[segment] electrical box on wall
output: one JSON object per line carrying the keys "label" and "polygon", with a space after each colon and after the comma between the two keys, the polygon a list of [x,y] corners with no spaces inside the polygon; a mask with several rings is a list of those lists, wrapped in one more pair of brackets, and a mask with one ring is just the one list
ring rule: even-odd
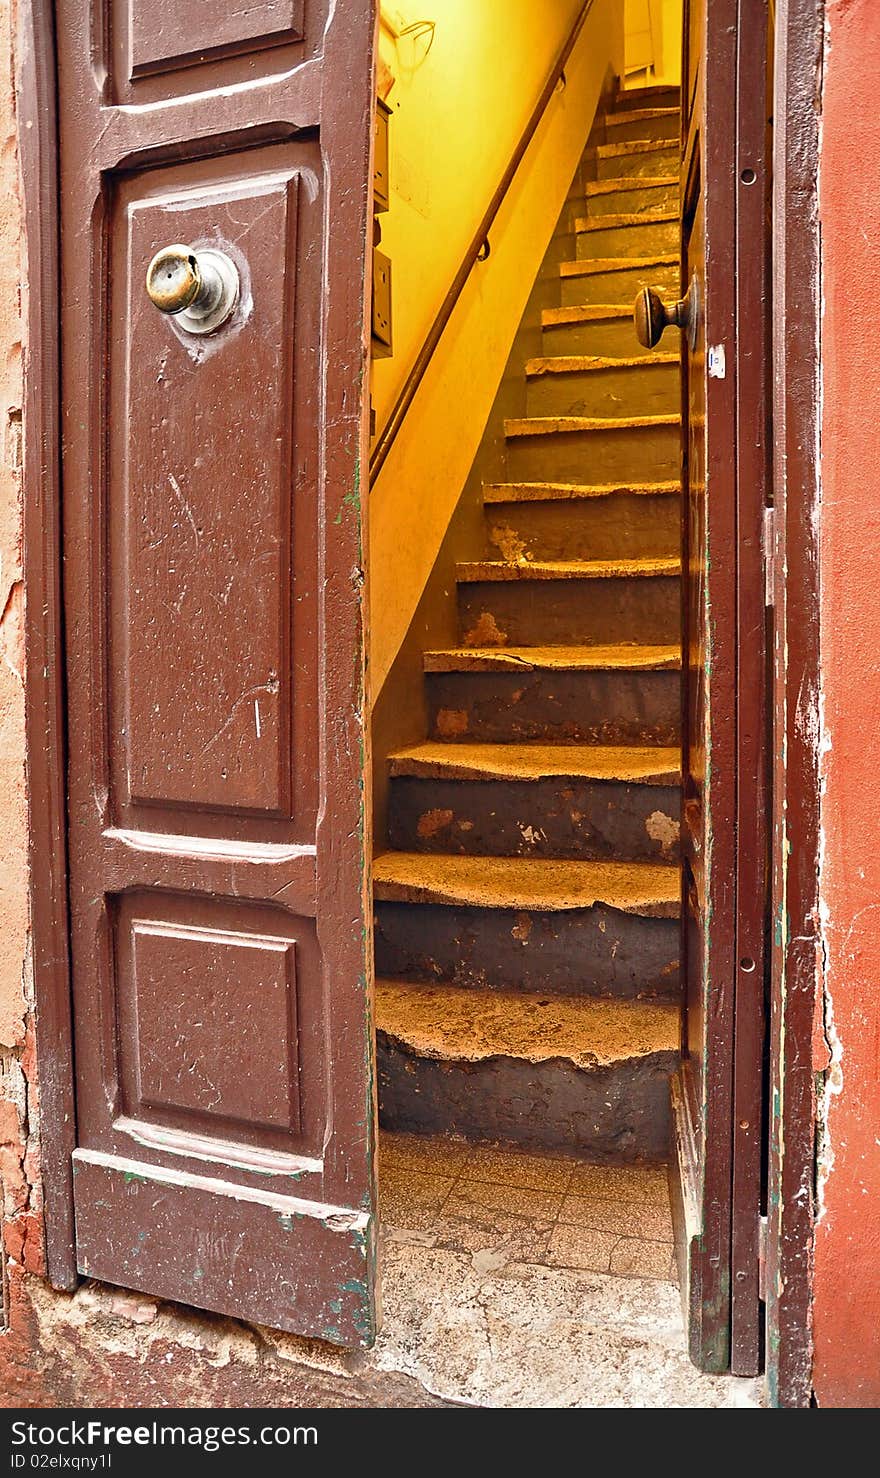
{"label": "electrical box on wall", "polygon": [[393,353],[392,340],[391,263],[390,258],[374,248],[373,257],[372,309],[372,354],[374,358],[390,357]]}
{"label": "electrical box on wall", "polygon": [[390,192],[389,161],[389,129],[390,109],[381,98],[377,98],[375,115],[374,138],[373,210],[375,215],[389,210]]}

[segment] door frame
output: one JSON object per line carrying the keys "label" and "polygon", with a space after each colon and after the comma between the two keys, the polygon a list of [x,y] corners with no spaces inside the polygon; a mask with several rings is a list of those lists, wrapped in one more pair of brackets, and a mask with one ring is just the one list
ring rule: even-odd
{"label": "door frame", "polygon": [[[775,479],[774,572],[778,645],[774,689],[771,1005],[771,1107],[769,1141],[769,1207],[766,1264],[769,1384],[775,1404],[805,1405],[810,1393],[810,1267],[813,1221],[814,1106],[811,1053],[818,942],[818,706],[819,676],[817,506],[818,497],[819,281],[817,84],[820,75],[824,0],[779,0],[776,19],[773,334]],[[48,1278],[54,1287],[71,1290],[78,1281],[74,1255],[72,1165],[75,1123],[67,890],[59,387],[58,180],[54,8],[51,0],[22,0],[17,45],[18,123],[27,282],[23,478],[26,681],[25,685],[31,916]]]}
{"label": "door frame", "polygon": [[819,813],[820,670],[818,521],[820,484],[819,444],[821,293],[821,250],[818,210],[819,129],[825,0],[777,0],[774,80],[773,323],[774,518],[770,570],[773,585],[776,633],[772,701],[773,726],[769,1137],[765,1281],[768,1388],[774,1406],[808,1407],[812,1388],[811,1308],[816,1108],[812,1058],[812,1039],[821,943],[818,889],[820,850]]}
{"label": "door frame", "polygon": [[79,1282],[75,1258],[72,1155],[75,1144],[75,1115],[71,975],[69,946],[63,609],[61,595],[60,326],[58,151],[54,6],[51,0],[24,0],[19,8],[18,51],[18,126],[24,226],[23,266],[27,288],[23,429],[23,564],[25,599],[25,674],[26,766],[29,818],[30,900],[41,1152],[47,1272],[53,1287],[70,1290]]}

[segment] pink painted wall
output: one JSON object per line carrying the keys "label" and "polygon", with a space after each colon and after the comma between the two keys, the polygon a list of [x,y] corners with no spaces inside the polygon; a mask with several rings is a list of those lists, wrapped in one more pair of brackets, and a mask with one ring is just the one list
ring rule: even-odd
{"label": "pink painted wall", "polygon": [[821,1406],[880,1406],[880,805],[880,565],[880,353],[878,349],[877,285],[880,280],[880,111],[876,98],[880,71],[880,8],[875,0],[828,0],[820,187],[824,291],[821,552],[821,627],[825,735],[823,817],[824,849],[820,883],[825,950],[825,1015],[819,1067],[824,1069],[814,1294],[815,1390]]}

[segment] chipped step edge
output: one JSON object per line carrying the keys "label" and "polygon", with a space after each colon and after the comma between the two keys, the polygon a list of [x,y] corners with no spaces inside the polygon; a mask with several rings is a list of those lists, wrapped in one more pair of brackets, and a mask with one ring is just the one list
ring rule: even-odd
{"label": "chipped step edge", "polygon": [[613,560],[569,561],[524,561],[516,563],[490,560],[458,562],[455,577],[458,584],[528,581],[635,579],[662,577],[680,577],[682,563],[677,555]]}
{"label": "chipped step edge", "polygon": [[681,671],[681,649],[673,644],[647,646],[638,644],[598,645],[592,647],[576,646],[542,647],[460,647],[423,652],[423,664],[425,673],[475,672],[597,671]]}
{"label": "chipped step edge", "polygon": [[546,375],[587,374],[618,370],[641,371],[648,367],[660,366],[678,369],[680,365],[680,355],[676,353],[661,352],[656,354],[630,357],[576,356],[537,356],[526,361],[525,371],[527,379],[536,379]]}
{"label": "chipped step edge", "polygon": [[[655,268],[676,266],[680,258],[671,254],[658,254],[650,257],[629,257],[602,258],[567,261],[559,264],[559,274],[561,278],[584,277],[629,271],[639,271],[646,272]],[[627,314],[632,314],[632,306],[622,305],[626,307]],[[558,311],[550,309],[544,312]]]}
{"label": "chipped step edge", "polygon": [[623,175],[604,180],[586,181],[583,187],[584,198],[600,197],[607,194],[633,192],[646,189],[670,188],[679,185],[679,175],[653,176],[643,178]]}
{"label": "chipped step edge", "polygon": [[679,751],[670,747],[634,746],[598,746],[563,744],[451,744],[441,741],[427,742],[393,751],[387,758],[391,778],[411,778],[427,780],[516,781],[535,783],[553,780],[620,783],[649,786],[677,784],[680,777]]}
{"label": "chipped step edge", "polygon": [[681,414],[668,413],[660,415],[609,418],[572,416],[559,416],[512,418],[504,419],[504,433],[507,438],[562,434],[601,434],[607,432],[619,433],[635,430],[661,430],[669,428],[681,428]]}
{"label": "chipped step edge", "polygon": [[637,483],[633,482],[589,485],[579,484],[526,482],[503,483],[489,483],[483,485],[483,502],[488,506],[535,502],[596,499],[618,495],[646,496],[655,495],[680,495],[682,485],[677,480],[652,483]]}
{"label": "chipped step edge", "polygon": [[453,1062],[479,1062],[499,1057],[534,1063],[561,1060],[586,1071],[606,1069],[625,1062],[679,1053],[679,1006],[632,1001],[621,1003],[609,999],[548,997],[543,1007],[531,998],[511,992],[493,992],[491,998],[462,989],[416,986],[380,979],[376,983],[376,1029],[387,1040],[418,1056]]}
{"label": "chipped step edge", "polygon": [[374,898],[381,901],[563,912],[588,909],[600,905],[624,913],[653,918],[678,918],[680,910],[680,875],[678,865],[651,862],[621,863],[397,852],[381,853],[373,862]]}
{"label": "chipped step edge", "polygon": [[610,213],[604,216],[576,219],[574,229],[575,233],[584,235],[606,230],[677,223],[679,219],[678,211],[664,210],[662,211],[648,211],[641,213]]}

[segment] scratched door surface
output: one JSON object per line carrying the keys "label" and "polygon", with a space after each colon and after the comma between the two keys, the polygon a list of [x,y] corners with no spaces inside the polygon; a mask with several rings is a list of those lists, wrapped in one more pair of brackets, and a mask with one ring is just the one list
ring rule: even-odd
{"label": "scratched door surface", "polygon": [[682,291],[690,294],[689,327],[682,337],[684,447],[683,554],[682,955],[685,994],[681,1069],[673,1088],[683,1205],[680,1257],[691,1357],[702,1368],[753,1375],[761,1360],[761,1309],[759,1280],[766,892],[765,604],[762,547],[763,506],[768,486],[767,275],[769,228],[766,162],[767,2],[759,0],[688,0],[684,16],[682,207]]}
{"label": "scratched door surface", "polygon": [[[351,1346],[374,1338],[374,1131],[363,697],[360,469],[364,449],[365,287],[373,43],[371,0],[273,0],[241,6],[56,0],[59,85],[64,542],[71,924],[75,1031],[77,1145],[74,1166],[77,1265],[85,1275]],[[238,273],[233,313],[214,333],[197,334],[156,308],[144,289],[147,265],[163,246],[222,251]]]}

